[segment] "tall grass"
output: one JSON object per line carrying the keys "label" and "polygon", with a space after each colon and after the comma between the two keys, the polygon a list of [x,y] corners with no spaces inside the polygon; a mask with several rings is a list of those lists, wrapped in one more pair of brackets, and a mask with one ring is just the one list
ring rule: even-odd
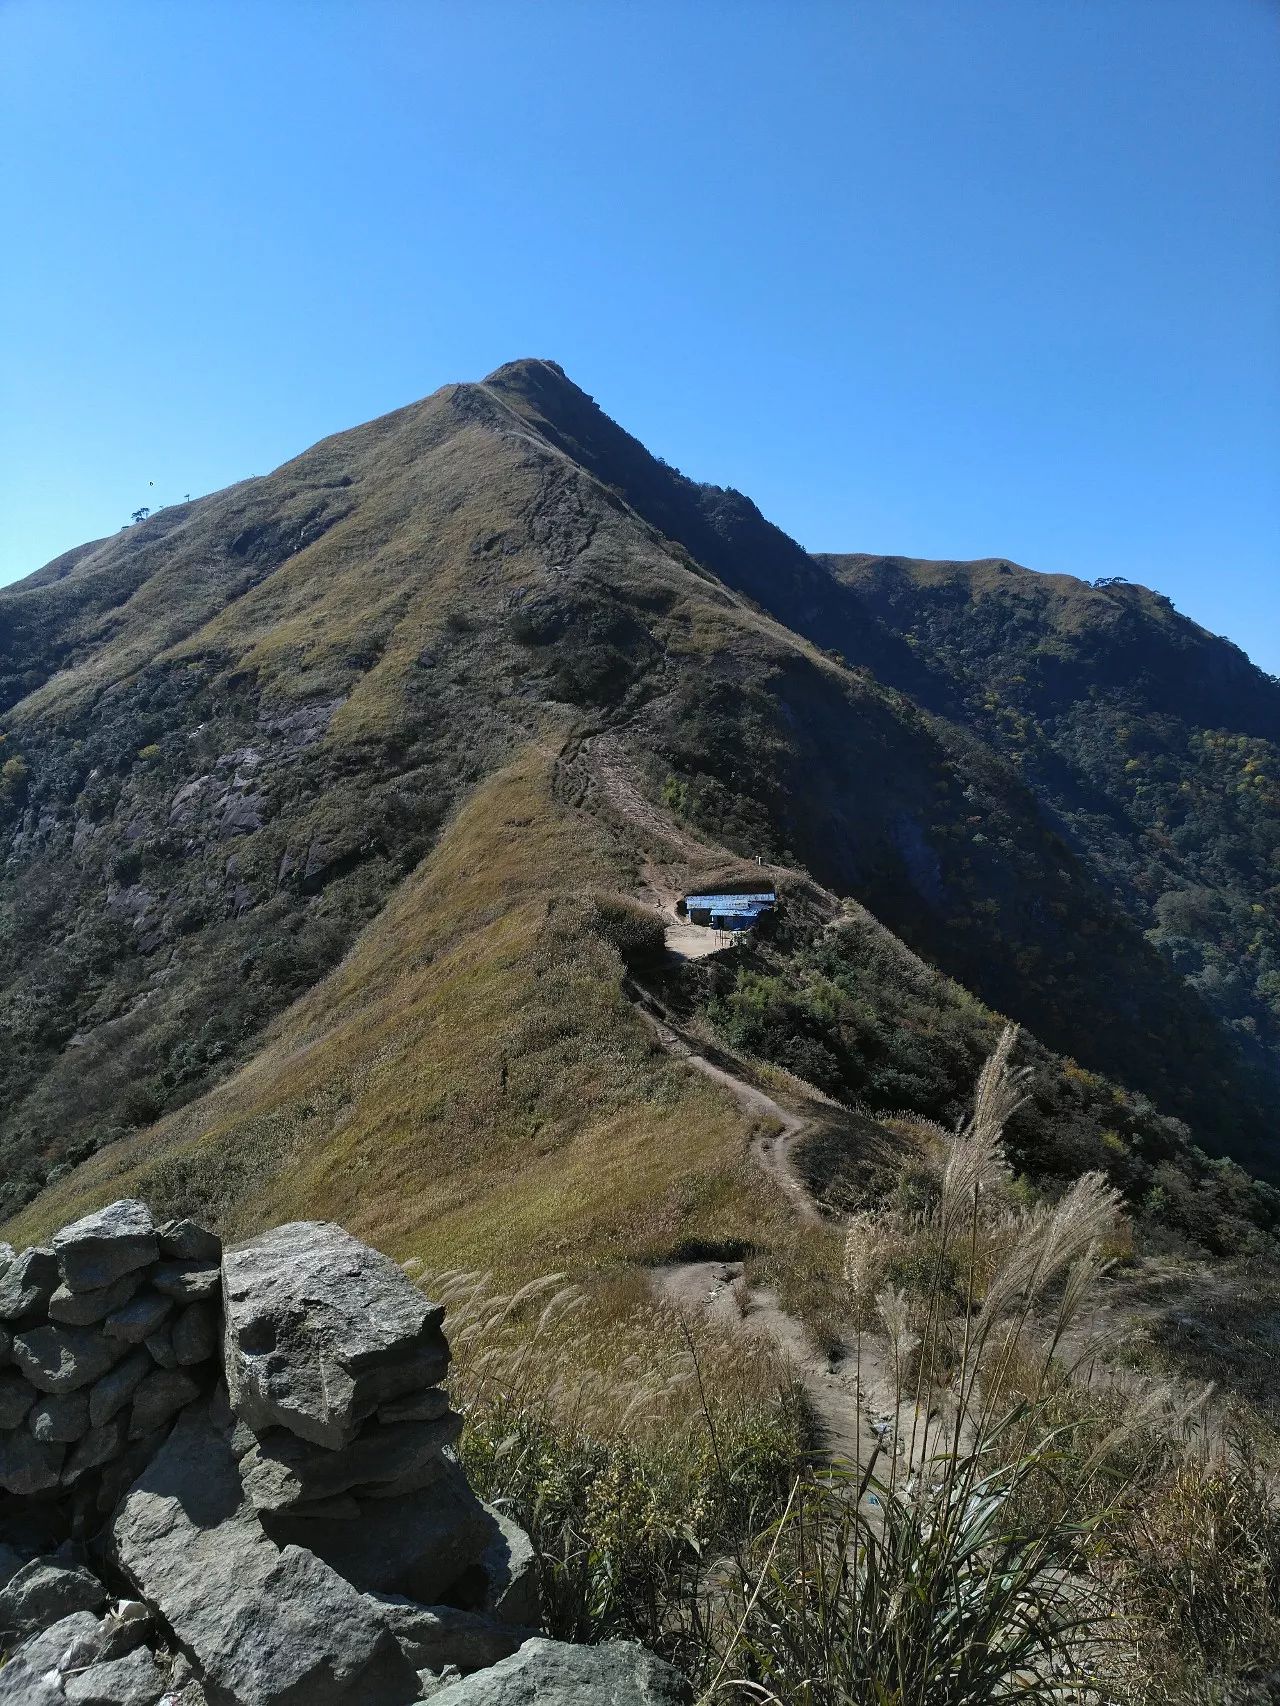
{"label": "tall grass", "polygon": [[1008,1174],[1001,1130],[1024,1090],[1008,1031],[978,1081],[972,1116],[957,1132],[927,1131],[909,1194],[899,1193],[879,1218],[851,1222],[846,1260],[851,1308],[892,1387],[891,1426],[867,1461],[815,1467],[796,1385],[760,1344],[655,1307],[640,1283],[615,1280],[586,1291],[552,1275],[509,1295],[481,1274],[422,1274],[424,1287],[447,1302],[467,1468],[483,1495],[506,1505],[533,1535],[548,1630],[571,1640],[634,1636],[682,1665],[709,1706],[984,1706],[991,1702],[1206,1706],[1266,1699],[1280,1659],[1280,1500],[1269,1468],[1160,1385],[1088,1385],[1073,1372],[1098,1352],[1084,1326],[1121,1236],[1116,1196],[1098,1175],[1084,1175],[1054,1203],[1029,1197]]}
{"label": "tall grass", "polygon": [[510,1511],[534,1540],[544,1626],[560,1639],[589,1641],[618,1636],[640,1639],[698,1674],[705,1668],[708,1584],[781,1511],[803,1460],[807,1435],[796,1389],[786,1364],[759,1345],[749,1346],[651,1303],[643,1287],[598,1285],[592,1294],[554,1274],[511,1293],[498,1291],[486,1273],[420,1273],[422,1287],[448,1307],[453,1402],[467,1418],[461,1451],[469,1477],[481,1495]]}

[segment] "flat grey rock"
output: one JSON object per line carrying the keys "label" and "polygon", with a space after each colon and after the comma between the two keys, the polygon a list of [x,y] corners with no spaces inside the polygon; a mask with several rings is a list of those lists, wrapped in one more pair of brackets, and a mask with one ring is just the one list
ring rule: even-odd
{"label": "flat grey rock", "polygon": [[492,1617],[447,1606],[426,1606],[397,1595],[372,1595],[368,1596],[416,1670],[428,1669],[438,1673],[453,1664],[463,1674],[490,1666],[515,1652],[538,1632],[534,1629],[516,1627]]}
{"label": "flat grey rock", "polygon": [[121,1454],[125,1449],[128,1437],[128,1413],[120,1413],[100,1426],[91,1428],[74,1446],[68,1455],[62,1469],[61,1478],[63,1485],[72,1486],[87,1472],[101,1467]]}
{"label": "flat grey rock", "polygon": [[64,1286],[72,1292],[96,1291],[110,1285],[121,1277],[157,1260],[159,1254],[152,1217],[144,1204],[133,1199],[122,1199],[61,1229],[52,1240]]}
{"label": "flat grey rock", "polygon": [[540,1622],[541,1608],[535,1549],[527,1532],[506,1513],[490,1505],[484,1505],[490,1524],[489,1535],[479,1561],[486,1580],[477,1608],[508,1622],[533,1627]]}
{"label": "flat grey rock", "polygon": [[28,1428],[37,1440],[55,1443],[73,1443],[83,1437],[90,1429],[88,1395],[81,1391],[59,1395],[48,1395],[40,1397],[28,1413],[26,1420]]}
{"label": "flat grey rock", "polygon": [[392,1399],[380,1405],[376,1413],[377,1420],[384,1423],[437,1420],[447,1413],[449,1406],[448,1395],[442,1387],[432,1387],[419,1392],[411,1393],[399,1398]]}
{"label": "flat grey rock", "polygon": [[95,1612],[80,1610],[65,1615],[46,1628],[26,1638],[15,1650],[15,1657],[19,1656],[34,1669],[41,1671],[53,1670],[63,1671],[97,1662],[102,1656],[102,1621]]}
{"label": "flat grey rock", "polygon": [[52,1250],[40,1246],[17,1252],[0,1273],[0,1320],[18,1321],[45,1309],[58,1283],[59,1272],[57,1260]]}
{"label": "flat grey rock", "polygon": [[218,1236],[188,1219],[166,1221],[158,1228],[157,1239],[161,1256],[167,1260],[194,1261],[217,1266],[221,1262],[222,1244]]}
{"label": "flat grey rock", "polygon": [[174,1308],[171,1299],[153,1290],[147,1289],[105,1317],[102,1330],[106,1336],[129,1345],[140,1344],[158,1330]]}
{"label": "flat grey rock", "polygon": [[684,1676],[637,1645],[618,1642],[595,1646],[579,1646],[537,1637],[526,1642],[513,1656],[448,1686],[432,1696],[434,1706],[691,1706],[693,1694]]}
{"label": "flat grey rock", "polygon": [[151,1284],[167,1297],[185,1303],[213,1298],[219,1293],[222,1272],[218,1266],[199,1261],[174,1261],[159,1264],[150,1275]]}
{"label": "flat grey rock", "polygon": [[75,1612],[23,1642],[0,1669],[0,1706],[58,1706],[65,1701],[61,1678],[67,1671],[92,1662],[98,1657],[97,1635],[100,1621],[90,1612]]}
{"label": "flat grey rock", "polygon": [[123,1276],[113,1284],[97,1290],[77,1293],[60,1284],[49,1299],[48,1312],[51,1321],[67,1325],[91,1325],[103,1320],[128,1302],[141,1282],[141,1273],[131,1273]]}
{"label": "flat grey rock", "polygon": [[141,1380],[151,1371],[152,1361],[145,1351],[138,1348],[125,1357],[95,1383],[89,1393],[91,1425],[96,1428],[106,1423],[128,1404]]}
{"label": "flat grey rock", "polygon": [[34,1403],[38,1394],[32,1384],[14,1370],[7,1369],[0,1373],[0,1430],[12,1429],[21,1425]]}
{"label": "flat grey rock", "polygon": [[417,1677],[390,1633],[360,1593],[317,1558],[293,1546],[277,1547],[245,1504],[229,1446],[201,1407],[187,1411],[116,1510],[110,1529],[111,1552],[119,1566],[193,1659],[211,1700],[247,1706],[403,1706],[417,1698]]}
{"label": "flat grey rock", "polygon": [[443,1451],[457,1440],[462,1419],[451,1412],[437,1421],[390,1424],[368,1423],[348,1446],[333,1451],[317,1446],[283,1430],[274,1430],[256,1441],[240,1459],[240,1475],[246,1494],[258,1510],[279,1510],[304,1501],[331,1498],[357,1488],[372,1490],[377,1483],[404,1485],[407,1478],[434,1468],[424,1479],[433,1479],[444,1469]]}
{"label": "flat grey rock", "polygon": [[63,1684],[65,1699],[77,1706],[154,1706],[166,1690],[165,1676],[147,1648],[139,1647],[125,1657],[96,1664],[67,1676]]}
{"label": "flat grey rock", "polygon": [[232,1407],[255,1431],[279,1425],[316,1444],[336,1448],[350,1442],[362,1420],[383,1402],[437,1383],[447,1368],[448,1355],[440,1325],[444,1310],[421,1295],[394,1262],[329,1222],[287,1224],[225,1254],[223,1264],[226,1374]]}
{"label": "flat grey rock", "polygon": [[95,1382],[113,1366],[126,1348],[89,1327],[46,1325],[15,1334],[13,1345],[14,1363],[40,1392],[59,1393],[74,1391]]}
{"label": "flat grey rock", "polygon": [[38,1441],[24,1429],[0,1436],[0,1489],[19,1496],[29,1496],[52,1489],[58,1483],[66,1451],[66,1446]]}
{"label": "flat grey rock", "polygon": [[200,1396],[200,1387],[186,1371],[156,1369],[142,1379],[133,1396],[129,1433],[130,1440],[141,1439],[168,1421],[182,1408]]}
{"label": "flat grey rock", "polygon": [[108,1597],[102,1584],[91,1572],[79,1566],[68,1566],[47,1558],[36,1558],[23,1566],[0,1591],[0,1632],[22,1636],[47,1628],[75,1612],[100,1612]]}
{"label": "flat grey rock", "polygon": [[178,1366],[188,1367],[212,1358],[219,1351],[219,1337],[217,1317],[213,1305],[206,1303],[197,1303],[186,1307],[172,1323],[172,1347]]}

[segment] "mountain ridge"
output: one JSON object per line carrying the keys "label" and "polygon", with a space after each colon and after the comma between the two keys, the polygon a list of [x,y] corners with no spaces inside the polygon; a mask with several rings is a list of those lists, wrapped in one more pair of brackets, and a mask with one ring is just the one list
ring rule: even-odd
{"label": "mountain ridge", "polygon": [[[841,559],[852,588],[731,490],[698,486],[649,455],[550,362],[516,362],[312,446],[271,474],[237,484],[62,557],[0,596],[0,672],[8,696],[3,748],[23,770],[6,783],[4,888],[12,921],[0,988],[15,1046],[5,1083],[10,1210],[129,1134],[130,1152],[169,1140],[155,1133],[254,1059],[280,1017],[341,964],[481,788],[524,755],[609,727],[640,787],[672,823],[687,821],[732,856],[757,853],[802,869],[866,907],[914,950],[1067,1055],[1153,1096],[1161,1118],[1187,1121],[1202,1142],[1270,1168],[1269,1039],[1239,1028],[1268,994],[1262,972],[1240,1015],[1189,976],[1144,909],[1142,885],[1195,872],[1151,859],[1135,828],[1108,831],[1142,854],[1129,888],[974,693],[960,646],[967,616],[913,635],[904,608],[867,590],[864,558]],[[835,1021],[795,1015],[769,1035],[851,1095],[867,1080],[847,994]],[[628,830],[594,877],[565,864],[566,892],[636,893],[645,850]],[[942,1111],[978,1032],[924,1099]],[[580,811],[609,811],[589,780]]]}

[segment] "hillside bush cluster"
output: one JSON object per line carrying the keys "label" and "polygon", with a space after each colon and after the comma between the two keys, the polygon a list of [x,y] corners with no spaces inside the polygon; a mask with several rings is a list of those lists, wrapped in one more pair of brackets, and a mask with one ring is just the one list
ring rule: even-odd
{"label": "hillside bush cluster", "polygon": [[[968,1086],[999,1030],[999,1020],[958,985],[903,952],[888,934],[863,916],[827,932],[802,921],[698,974],[706,980],[705,1012],[713,1027],[737,1049],[790,1070],[830,1094],[881,1116],[904,1112],[951,1127],[963,1111]],[[1027,1100],[1008,1123],[1007,1148],[1017,1171],[1055,1191],[1083,1172],[1096,1168],[1118,1187],[1141,1229],[1160,1246],[1225,1254],[1272,1253],[1280,1215],[1280,1190],[1252,1177],[1231,1160],[1207,1156],[1184,1123],[1159,1112],[1149,1099],[1056,1056],[1028,1037],[1023,1052],[1035,1069]],[[862,1187],[850,1161],[829,1149],[814,1156],[815,1184],[847,1200]]]}

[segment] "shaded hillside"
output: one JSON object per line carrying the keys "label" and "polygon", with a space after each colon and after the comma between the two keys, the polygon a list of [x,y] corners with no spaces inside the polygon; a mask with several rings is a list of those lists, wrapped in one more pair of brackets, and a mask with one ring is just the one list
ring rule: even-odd
{"label": "shaded hillside", "polygon": [[1177,614],[1166,597],[1113,579],[1093,586],[1066,576],[1042,576],[1003,562],[953,564],[862,557],[822,558],[875,620],[891,624],[936,678],[945,672],[948,695],[939,703],[1008,759],[1047,807],[1071,844],[1253,1059],[1280,1078],[1280,683],[1254,667],[1239,648]]}
{"label": "shaded hillside", "polygon": [[[697,487],[649,457],[550,364],[529,361],[325,441],[270,475],[181,507],[63,558],[0,597],[0,651],[12,704],[5,716],[0,1017],[6,1028],[0,1158],[8,1210],[121,1138],[134,1158],[191,1103],[197,1132],[218,1121],[217,1086],[246,1063],[255,1072],[326,973],[344,979],[411,895],[450,826],[515,758],[607,727],[657,806],[740,854],[782,857],[857,900],[992,1006],[1028,1022],[1047,1045],[1150,1096],[1205,1144],[1265,1163],[1270,1119],[1228,1036],[1121,897],[1007,754],[932,708],[945,660],[923,666],[918,704],[893,684],[918,650],[736,495]],[[546,906],[579,893],[585,866],[540,871]],[[535,803],[506,827],[516,844],[539,846],[549,808]],[[427,1055],[452,1106],[471,1093],[457,1059]],[[847,667],[861,635],[880,668]],[[492,922],[506,909],[498,887],[484,901]],[[635,847],[616,854],[634,881]]]}

